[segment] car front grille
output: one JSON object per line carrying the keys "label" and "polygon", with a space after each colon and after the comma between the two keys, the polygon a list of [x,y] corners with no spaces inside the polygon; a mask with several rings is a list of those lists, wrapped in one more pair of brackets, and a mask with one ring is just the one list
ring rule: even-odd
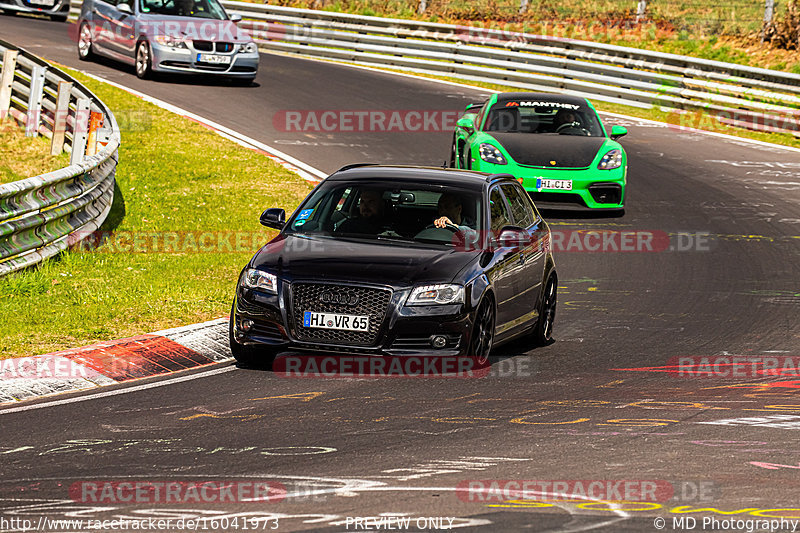
{"label": "car front grille", "polygon": [[199,40],[193,40],[193,46],[196,51],[207,52],[230,53],[234,50],[235,44],[230,42],[219,42]]}
{"label": "car front grille", "polygon": [[569,193],[533,192],[529,191],[529,195],[533,200],[534,202],[551,203],[574,204],[584,207],[587,207],[580,195]]}
{"label": "car front grille", "polygon": [[[356,346],[369,346],[374,344],[388,308],[392,293],[390,290],[359,286],[337,285],[309,283],[294,283],[292,287],[292,318],[297,340]],[[309,328],[303,326],[303,315],[305,311],[354,315],[365,315],[369,317],[369,330],[364,332],[331,329]],[[322,294],[332,292],[346,296],[346,300],[352,301],[357,298],[357,303],[353,305],[322,301]]]}
{"label": "car front grille", "polygon": [[213,51],[213,41],[208,41],[196,40],[192,42],[194,47],[197,51],[209,52]]}

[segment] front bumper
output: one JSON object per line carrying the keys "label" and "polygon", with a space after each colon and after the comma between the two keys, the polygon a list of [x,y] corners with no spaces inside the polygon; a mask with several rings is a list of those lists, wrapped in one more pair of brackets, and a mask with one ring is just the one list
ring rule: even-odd
{"label": "front bumper", "polygon": [[241,78],[252,78],[256,76],[259,64],[259,52],[247,53],[234,52],[226,53],[216,53],[212,55],[230,57],[230,64],[212,64],[199,61],[199,55],[209,53],[197,50],[191,45],[187,49],[170,47],[151,42],[152,58],[152,68],[154,72],[195,74],[212,75]]}
{"label": "front bumper", "polygon": [[[473,169],[493,173],[509,173],[518,179],[522,178],[522,185],[539,207],[550,207],[567,210],[618,210],[624,208],[627,169],[626,165],[610,170],[600,170],[592,167],[585,169],[555,169],[523,167],[512,162],[506,165],[496,165],[481,161],[473,163]],[[540,187],[541,179],[560,180],[570,180],[572,189],[568,190],[544,189]]]}
{"label": "front bumper", "polygon": [[[357,335],[339,335],[336,342],[323,339],[308,340],[308,334],[311,329],[298,325],[292,307],[291,289],[288,283],[282,283],[278,295],[268,294],[238,286],[233,309],[233,334],[237,343],[244,345],[262,345],[271,347],[277,351],[299,351],[317,354],[353,354],[401,356],[409,355],[422,356],[467,356],[473,322],[473,313],[466,310],[464,305],[414,306],[402,306],[410,290],[394,291],[374,340],[370,342],[349,343],[348,339]],[[446,341],[442,347],[434,347],[433,342],[434,337],[443,337]],[[249,331],[244,331],[241,323],[245,320],[253,321]],[[343,314],[360,314],[357,310],[343,310]]]}

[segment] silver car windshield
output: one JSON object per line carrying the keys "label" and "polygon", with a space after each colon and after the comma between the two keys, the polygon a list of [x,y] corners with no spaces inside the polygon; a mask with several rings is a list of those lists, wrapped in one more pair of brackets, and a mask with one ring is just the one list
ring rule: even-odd
{"label": "silver car windshield", "polygon": [[140,0],[140,9],[143,14],[155,14],[221,20],[227,20],[226,12],[216,0]]}

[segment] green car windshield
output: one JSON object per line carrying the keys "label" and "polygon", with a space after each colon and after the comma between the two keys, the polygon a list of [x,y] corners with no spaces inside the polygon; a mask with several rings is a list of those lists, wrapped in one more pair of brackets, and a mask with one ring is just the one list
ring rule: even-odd
{"label": "green car windshield", "polygon": [[[331,183],[318,188],[288,222],[285,232],[291,234],[319,235],[337,238],[354,238],[385,241],[412,242],[431,245],[457,246],[467,239],[474,239],[480,233],[484,218],[480,192],[418,184],[403,186],[376,183],[362,184]],[[451,223],[442,228],[434,226],[434,221],[446,215]]]}
{"label": "green car windshield", "polygon": [[489,112],[485,122],[484,131],[502,133],[522,133],[560,135],[605,136],[596,113],[590,107],[554,102],[505,101],[496,103]]}

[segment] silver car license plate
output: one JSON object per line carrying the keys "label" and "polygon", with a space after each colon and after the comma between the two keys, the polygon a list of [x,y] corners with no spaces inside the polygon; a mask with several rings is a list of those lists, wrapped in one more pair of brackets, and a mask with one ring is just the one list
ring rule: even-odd
{"label": "silver car license plate", "polygon": [[219,55],[209,54],[198,54],[197,61],[212,64],[230,64],[231,60],[230,56]]}

